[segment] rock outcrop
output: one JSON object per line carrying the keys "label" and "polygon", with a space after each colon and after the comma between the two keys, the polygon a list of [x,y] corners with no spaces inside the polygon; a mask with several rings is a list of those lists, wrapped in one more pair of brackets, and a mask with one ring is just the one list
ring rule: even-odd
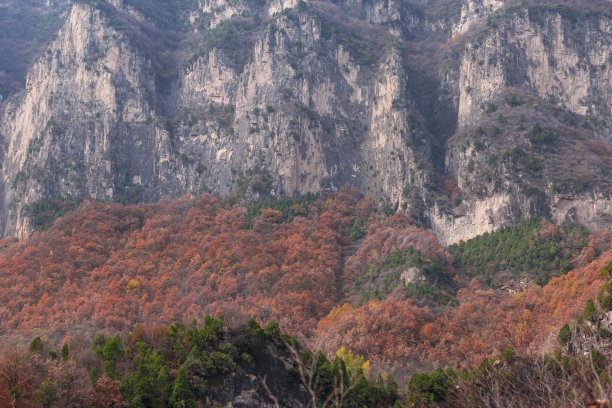
{"label": "rock outcrop", "polygon": [[257,360],[254,368],[246,370],[239,367],[229,375],[221,376],[215,381],[211,381],[203,389],[196,391],[195,398],[205,406],[246,407],[302,407],[309,397],[306,389],[302,384],[297,384],[295,380],[288,372],[296,365],[288,352],[273,344],[268,344],[263,349]]}
{"label": "rock outcrop", "polygon": [[609,356],[612,351],[611,333],[612,327],[612,311],[598,316],[594,323],[587,321],[581,326],[575,327],[571,333],[570,337],[565,346],[567,353],[581,355],[589,355],[592,350],[597,350]]}

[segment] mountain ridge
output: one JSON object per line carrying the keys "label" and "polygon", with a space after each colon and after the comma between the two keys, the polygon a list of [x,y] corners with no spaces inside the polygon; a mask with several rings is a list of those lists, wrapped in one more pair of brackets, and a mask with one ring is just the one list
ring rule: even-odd
{"label": "mountain ridge", "polygon": [[[535,109],[525,111],[529,121],[542,106],[558,105],[552,116],[578,115],[585,140],[604,144],[599,153],[603,174],[611,171],[609,143],[610,107],[602,102],[610,91],[611,36],[605,27],[609,14],[594,15],[590,10],[606,10],[605,3],[593,1],[578,11],[572,2],[554,6],[542,1],[527,4],[471,1],[434,4],[382,2],[347,3],[309,2],[180,3],[172,10],[157,2],[149,10],[137,1],[77,1],[58,36],[31,69],[24,93],[7,101],[0,126],[3,137],[2,188],[4,200],[0,224],[4,235],[28,236],[33,226],[21,209],[45,197],[76,196],[123,202],[154,201],[165,195],[176,197],[208,190],[223,194],[240,193],[246,202],[266,196],[279,197],[333,191],[348,182],[396,211],[403,211],[434,229],[444,243],[449,244],[538,215],[548,215],[558,222],[579,222],[598,228],[612,226],[609,189],[596,178],[582,193],[564,192],[562,196],[548,188],[540,188],[541,196],[530,194],[522,182],[491,173],[502,194],[487,190],[483,196],[466,188],[462,177],[473,158],[454,151],[453,142],[472,126],[492,115],[489,111],[509,90],[517,89]],[[445,186],[455,184],[465,205],[459,214],[443,203],[459,197]],[[571,55],[564,63],[555,62],[553,55]],[[548,129],[553,133],[568,131],[561,125]],[[578,162],[595,156],[577,157]]]}

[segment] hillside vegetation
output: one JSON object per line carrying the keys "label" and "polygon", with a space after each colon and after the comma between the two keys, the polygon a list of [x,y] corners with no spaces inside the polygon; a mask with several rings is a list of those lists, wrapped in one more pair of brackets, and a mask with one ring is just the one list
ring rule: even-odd
{"label": "hillside vegetation", "polygon": [[229,407],[350,408],[612,406],[612,29],[611,0],[409,0],[405,1],[123,0],[0,0],[0,408],[172,408]]}
{"label": "hillside vegetation", "polygon": [[[150,326],[223,315],[228,328],[236,327],[254,318],[263,324],[272,319],[307,343],[332,353],[344,346],[369,359],[377,370],[390,363],[408,371],[443,363],[466,363],[495,352],[509,342],[519,350],[544,345],[550,333],[579,312],[587,298],[596,298],[599,284],[597,269],[612,257],[610,231],[587,235],[583,230],[556,227],[544,220],[532,220],[521,226],[486,235],[446,251],[432,232],[413,225],[408,217],[399,214],[388,216],[368,197],[360,198],[355,191],[345,187],[338,195],[256,205],[251,210],[207,194],[201,197],[126,206],[87,201],[26,241],[1,240],[0,269],[0,329],[5,339],[44,334],[58,340],[67,335],[93,336],[99,329],[126,334],[138,323]],[[567,260],[572,270],[567,273],[550,261],[551,281],[530,284],[539,274],[527,274],[527,288],[516,296],[477,280],[483,273],[499,283],[512,278],[512,267],[528,271],[527,261],[541,267],[540,253],[548,257],[553,247],[561,260]],[[416,270],[419,277],[409,283],[400,277],[406,270]],[[511,246],[528,236],[534,241],[527,248]],[[473,253],[483,253],[472,269],[466,267]],[[499,253],[498,268],[489,258],[488,253]],[[522,255],[504,257],[505,247]],[[39,205],[46,215],[50,206]]]}
{"label": "hillside vegetation", "polygon": [[572,267],[570,260],[578,254],[584,248],[588,246],[588,232],[580,227],[564,227],[558,228],[549,222],[538,218],[533,218],[526,222],[490,233],[486,233],[470,240],[453,245],[448,249],[454,256],[455,266],[470,276],[483,277],[486,282],[494,286],[507,285],[518,278],[523,278],[527,282],[533,280],[540,285],[546,284],[552,276],[557,276],[567,273]]}
{"label": "hillside vegetation", "polygon": [[282,334],[274,320],[262,328],[254,321],[232,329],[224,327],[223,320],[205,316],[200,324],[194,319],[188,326],[178,321],[172,325],[148,327],[139,325],[127,336],[99,334],[92,338],[67,338],[60,349],[51,339],[36,336],[27,349],[13,346],[3,348],[0,357],[0,405],[10,406],[76,407],[168,407],[177,408],[245,404],[245,395],[252,406],[287,406],[294,407],[332,402],[348,407],[387,407],[399,399],[397,385],[390,377],[372,376],[362,357],[340,352],[331,362],[319,351],[314,353],[286,334]]}

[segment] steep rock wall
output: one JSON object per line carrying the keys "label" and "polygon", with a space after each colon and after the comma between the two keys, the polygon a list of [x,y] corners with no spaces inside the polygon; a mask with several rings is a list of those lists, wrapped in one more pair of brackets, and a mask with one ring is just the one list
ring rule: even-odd
{"label": "steep rock wall", "polygon": [[459,100],[458,109],[458,126],[462,127],[473,124],[487,108],[487,103],[504,91],[506,87],[513,87],[527,89],[549,102],[560,105],[572,112],[594,117],[597,129],[596,134],[609,145],[612,144],[612,132],[610,126],[612,114],[612,106],[609,102],[612,95],[612,65],[608,62],[612,51],[612,19],[606,16],[580,16],[579,12],[567,9],[551,9],[547,7],[530,7],[532,8],[511,9],[490,20],[489,28],[467,43],[462,57],[458,83]]}
{"label": "steep rock wall", "polygon": [[[399,50],[390,46],[392,37],[387,30],[354,18],[338,19],[339,7],[328,4],[317,10],[308,8],[278,15],[265,22],[241,17],[232,19],[230,29],[248,31],[238,51],[223,42],[207,43],[209,37],[204,37],[202,51],[181,58],[171,49],[152,54],[142,33],[124,26],[141,24],[134,10],[96,9],[86,4],[76,4],[57,38],[30,71],[25,92],[6,109],[1,132],[7,136],[6,154],[2,169],[5,210],[2,215],[3,234],[18,230],[22,236],[30,230],[23,208],[40,198],[59,195],[89,196],[104,200],[154,200],[165,194],[173,196],[210,189],[225,195],[236,191],[250,199],[263,195],[291,195],[335,190],[347,182],[398,207],[407,180],[414,185],[417,196],[428,176],[424,168],[417,169],[416,162],[430,156],[421,121],[409,121],[406,113],[414,103],[406,88],[404,63]],[[163,65],[165,54],[186,61],[176,64],[177,79],[168,81],[171,64]]]}
{"label": "steep rock wall", "polygon": [[[21,208],[27,203],[49,195],[92,196],[101,199],[112,200],[120,183],[124,182],[126,177],[133,177],[141,183],[150,183],[154,172],[152,160],[147,160],[154,149],[163,150],[163,137],[153,124],[151,105],[155,104],[154,79],[151,69],[143,58],[122,39],[122,34],[107,27],[98,13],[86,6],[76,5],[55,40],[29,71],[25,90],[19,99],[13,101],[6,109],[2,123],[2,133],[7,136],[6,149],[2,167],[4,212],[0,225],[5,233],[14,228],[23,230]],[[138,174],[133,168],[136,157],[139,162]]]}
{"label": "steep rock wall", "polygon": [[[610,115],[612,34],[609,13],[596,14],[561,6],[522,5],[494,0],[447,0],[438,2],[377,0],[348,0],[340,3],[285,1],[179,1],[172,7],[161,1],[119,0],[108,2],[77,1],[59,34],[29,71],[26,89],[3,107],[0,128],[2,143],[0,234],[29,234],[28,205],[42,198],[67,195],[133,202],[211,190],[224,195],[236,193],[245,203],[264,196],[285,196],[334,191],[347,182],[395,210],[403,210],[436,230],[443,242],[451,243],[537,214],[596,227],[610,227],[610,187],[605,174],[610,172]],[[496,114],[510,115],[515,123],[519,117],[505,99],[511,87],[521,94],[520,109],[547,110],[551,116],[538,119],[543,124],[557,117],[572,117],[573,123],[561,122],[543,131],[562,135],[546,148],[532,143],[529,126],[493,130]],[[578,169],[576,178],[562,165],[564,160]],[[491,159],[506,153],[512,157],[500,164]],[[481,140],[485,132],[498,135]]]}

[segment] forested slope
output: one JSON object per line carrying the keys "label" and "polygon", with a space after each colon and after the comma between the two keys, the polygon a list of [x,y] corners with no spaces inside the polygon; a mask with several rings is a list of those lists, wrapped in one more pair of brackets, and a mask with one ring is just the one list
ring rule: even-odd
{"label": "forested slope", "polygon": [[[343,346],[365,356],[380,368],[390,365],[407,369],[473,361],[511,344],[518,349],[546,349],[559,325],[578,314],[587,298],[594,298],[601,283],[597,271],[612,258],[610,231],[588,233],[580,228],[562,228],[540,219],[446,249],[440,246],[434,234],[413,224],[405,215],[387,215],[367,197],[360,198],[355,191],[345,187],[338,195],[263,203],[248,209],[207,194],[200,197],[127,206],[85,201],[75,210],[56,220],[46,232],[36,232],[27,242],[3,239],[0,260],[1,331],[5,339],[43,334],[59,339],[76,333],[95,334],[98,330],[126,333],[137,323],[152,325],[200,319],[207,314],[222,316],[231,328],[254,318],[263,324],[272,319],[313,347],[321,347],[331,353]],[[543,273],[549,274],[550,281],[541,279]],[[59,209],[67,201],[58,199]],[[49,206],[41,207],[50,215]]]}

